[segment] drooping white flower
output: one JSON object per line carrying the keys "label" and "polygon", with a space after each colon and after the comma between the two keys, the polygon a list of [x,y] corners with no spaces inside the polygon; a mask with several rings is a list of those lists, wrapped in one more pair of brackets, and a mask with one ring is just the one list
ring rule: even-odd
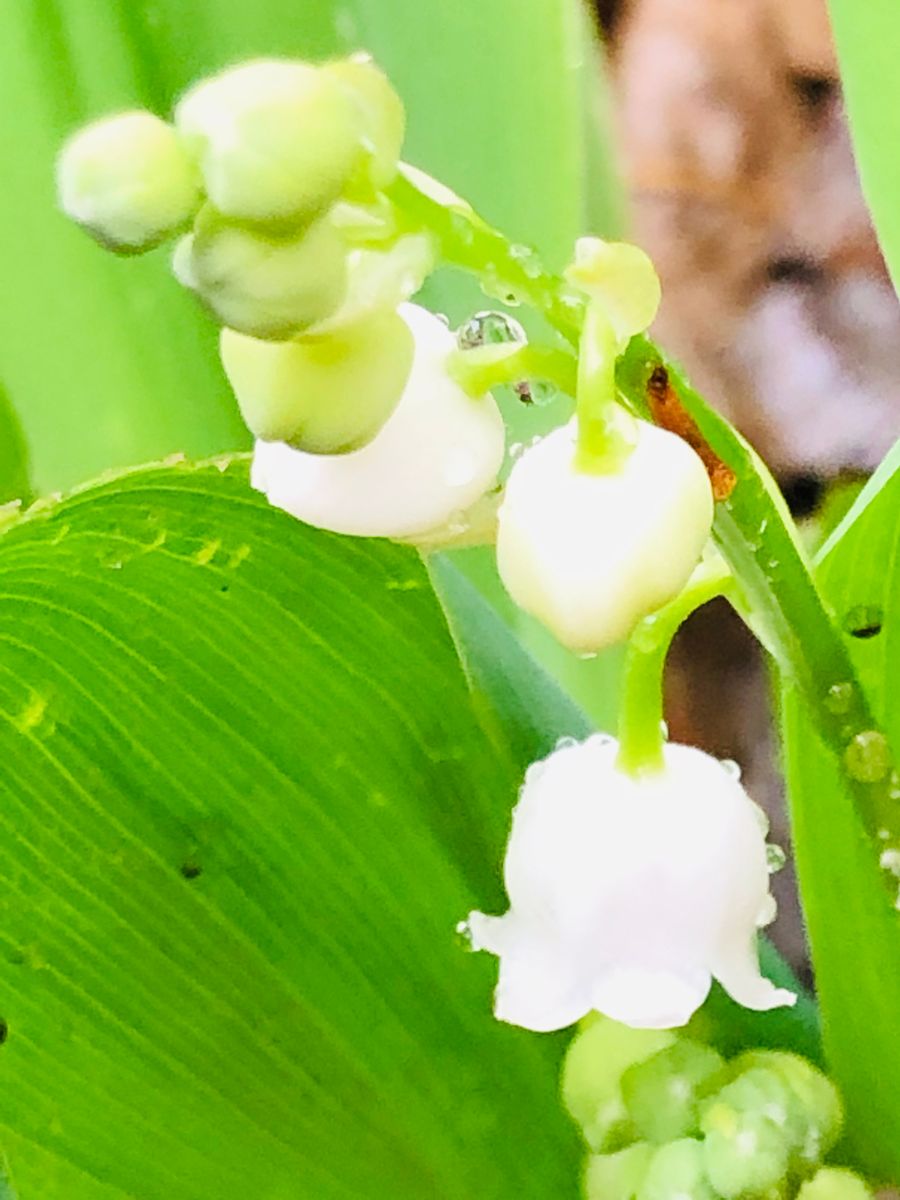
{"label": "drooping white flower", "polygon": [[456,348],[453,336],[440,319],[417,305],[403,304],[397,310],[414,336],[413,365],[396,408],[370,443],[352,453],[323,455],[299,451],[282,442],[256,441],[250,482],[276,506],[312,525],[350,535],[410,538],[437,530],[476,503],[493,485],[504,454],[504,423],[491,396],[472,399],[450,378],[446,368],[447,356]]}
{"label": "drooping white flower", "polygon": [[708,537],[713,515],[713,499],[709,481],[699,456],[676,435],[639,421],[636,446],[618,470],[597,474],[576,468],[577,426],[574,421],[554,431],[524,453],[512,469],[498,516],[497,557],[501,578],[514,601],[545,624],[563,644],[577,651],[592,652],[627,638],[638,621],[676,596],[694,569]]}
{"label": "drooping white flower", "polygon": [[494,1012],[499,1019],[537,1031],[560,1030],[595,1009],[629,1026],[668,1029],[683,1025],[704,1001],[714,977],[737,1002],[756,1011],[792,1004],[796,998],[759,975],[755,931],[771,914],[765,839],[758,811],[737,780],[719,761],[694,748],[668,744],[662,771],[632,777],[616,766],[617,742],[603,734],[561,747],[529,769],[516,807],[505,862],[505,880],[511,908],[502,918],[472,912],[467,922],[475,949],[487,949],[501,958]]}

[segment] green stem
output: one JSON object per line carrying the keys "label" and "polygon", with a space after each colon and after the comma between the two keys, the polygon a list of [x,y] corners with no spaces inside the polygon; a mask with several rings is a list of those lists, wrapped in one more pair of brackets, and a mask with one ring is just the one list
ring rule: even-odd
{"label": "green stem", "polygon": [[560,391],[575,396],[577,380],[577,360],[570,352],[526,342],[520,345],[502,344],[482,346],[458,351],[450,355],[447,365],[448,372],[461,387],[472,396],[481,396],[494,387],[516,383],[525,379],[545,381],[554,384]]}
{"label": "green stem", "polygon": [[636,430],[634,421],[617,402],[615,373],[618,344],[613,327],[602,308],[597,303],[588,303],[580,343],[577,386],[577,413],[578,425],[577,466],[581,471],[603,473],[616,470],[633,449]]}
{"label": "green stem", "polygon": [[698,568],[688,585],[673,601],[639,623],[629,642],[623,670],[619,716],[619,748],[617,766],[631,774],[642,774],[662,769],[665,740],[663,700],[663,682],[665,663],[673,638],[682,624],[691,613],[714,598],[727,593],[733,586],[732,573],[720,562]]}
{"label": "green stem", "polygon": [[[798,691],[822,740],[833,756],[873,845],[873,857],[885,849],[900,849],[900,807],[891,798],[890,776],[870,784],[846,771],[845,753],[858,735],[880,732],[839,631],[825,607],[777,487],[758,457],[736,431],[689,386],[680,372],[646,336],[634,337],[617,366],[617,383],[622,396],[641,415],[648,417],[647,386],[653,370],[664,366],[681,403],[715,453],[734,471],[737,483],[729,499],[717,505],[714,539],[736,578],[741,593],[735,603],[774,658],[785,680]],[[438,237],[445,260],[473,272],[488,289],[506,290],[536,309],[573,347],[579,344],[585,304],[567,291],[564,281],[543,269],[532,254],[524,255],[469,210],[446,206],[425,195],[409,180],[400,176],[388,193],[415,227],[429,229]],[[839,714],[828,704],[836,686],[851,700]],[[896,879],[890,879],[892,895],[896,893]]]}

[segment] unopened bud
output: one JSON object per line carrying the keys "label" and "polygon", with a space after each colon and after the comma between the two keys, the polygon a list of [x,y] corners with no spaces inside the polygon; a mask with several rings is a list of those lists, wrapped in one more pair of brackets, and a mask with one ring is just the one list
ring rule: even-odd
{"label": "unopened bud", "polygon": [[565,1106],[582,1129],[587,1143],[597,1152],[616,1150],[637,1137],[637,1130],[624,1102],[621,1089],[622,1074],[634,1064],[642,1062],[674,1043],[674,1036],[666,1031],[635,1029],[604,1017],[597,1017],[574,1038],[567,1052],[562,1075],[562,1093]]}
{"label": "unopened bud", "polygon": [[706,1109],[701,1123],[704,1136],[702,1146],[705,1171],[717,1194],[728,1200],[742,1200],[746,1197],[759,1195],[779,1186],[787,1177],[790,1166],[790,1145],[784,1131],[777,1123],[761,1112],[737,1110],[725,1101],[717,1098]]}
{"label": "unopened bud", "polygon": [[819,1163],[838,1140],[843,1126],[843,1107],[839,1093],[833,1083],[811,1063],[799,1056],[785,1052],[760,1050],[747,1052],[735,1061],[734,1068],[741,1072],[732,1087],[748,1076],[755,1079],[764,1071],[778,1077],[787,1092],[787,1103],[796,1145],[795,1155],[799,1162],[807,1165]]}
{"label": "unopened bud", "polygon": [[180,279],[196,290],[224,325],[258,338],[282,339],[294,336],[332,315],[343,301],[347,287],[346,249],[341,238],[326,219],[317,220],[295,237],[277,237],[230,222],[207,206],[200,212],[188,250],[179,249],[174,268]]}
{"label": "unopened bud", "polygon": [[629,243],[608,242],[595,237],[585,237],[577,240],[575,260],[566,273],[566,278],[587,294],[601,306],[613,328],[620,345],[624,347],[631,336],[646,329],[655,318],[661,299],[660,283],[651,259],[638,247]]}
{"label": "unopened bud", "polygon": [[692,1139],[682,1139],[658,1148],[650,1162],[643,1182],[636,1192],[636,1200],[720,1200],[705,1171],[703,1150],[700,1142]]}
{"label": "unopened bud", "polygon": [[539,618],[564,645],[579,652],[595,652],[628,637],[640,620],[675,597],[688,581],[708,538],[713,516],[713,498],[708,478],[699,456],[676,435],[639,421],[637,445],[618,468],[601,474],[579,470],[576,423],[558,428],[528,450],[514,464],[499,513],[497,552],[499,573],[510,595],[524,610]]}
{"label": "unopened bud", "polygon": [[88,230],[101,244],[121,253],[137,253],[151,248],[189,222],[200,201],[198,173],[173,127],[147,111],[133,111],[102,119],[83,128],[67,141],[58,158],[57,175],[60,204],[67,215]]}
{"label": "unopened bud", "polygon": [[613,1154],[589,1156],[585,1170],[584,1185],[586,1200],[633,1200],[646,1175],[655,1148],[645,1143],[639,1143]]}
{"label": "unopened bud", "polygon": [[385,187],[395,177],[405,135],[406,115],[402,101],[387,77],[367,55],[361,55],[326,65],[323,69],[339,79],[356,97],[361,110],[363,126],[363,143],[368,153],[363,170],[371,187],[377,190]]}
{"label": "unopened bud", "polygon": [[814,1177],[803,1184],[797,1194],[797,1200],[872,1200],[873,1194],[862,1178],[849,1170],[838,1168],[821,1168]]}
{"label": "unopened bud", "polygon": [[331,335],[294,341],[266,342],[224,328],[220,340],[222,362],[248,427],[258,439],[268,442],[282,442],[314,454],[343,454],[367,445],[383,426],[401,398],[413,361],[414,339],[406,323],[393,311]]}
{"label": "unopened bud", "polygon": [[627,1070],[622,1079],[622,1092],[626,1107],[641,1135],[652,1143],[661,1144],[696,1133],[699,1126],[699,1101],[721,1086],[725,1069],[724,1059],[711,1047],[685,1039],[680,1039],[671,1046]]}
{"label": "unopened bud", "polygon": [[321,213],[339,197],[363,154],[363,123],[358,103],[348,88],[328,71],[296,60],[255,60],[229,69],[193,87],[177,105],[175,124],[198,156],[207,194],[221,214],[240,220],[277,226],[302,225]]}

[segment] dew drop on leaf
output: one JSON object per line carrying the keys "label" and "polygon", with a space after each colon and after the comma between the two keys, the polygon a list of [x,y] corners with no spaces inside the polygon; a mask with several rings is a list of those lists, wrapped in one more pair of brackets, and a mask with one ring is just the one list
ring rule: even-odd
{"label": "dew drop on leaf", "polygon": [[877,783],[886,777],[891,768],[891,756],[887,740],[883,734],[876,730],[865,730],[855,735],[848,744],[844,753],[844,765],[850,777],[860,782]]}

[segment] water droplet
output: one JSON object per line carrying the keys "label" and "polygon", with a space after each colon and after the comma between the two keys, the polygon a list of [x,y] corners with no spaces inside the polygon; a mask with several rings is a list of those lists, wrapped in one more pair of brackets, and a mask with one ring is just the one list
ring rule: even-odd
{"label": "water droplet", "polygon": [[838,682],[830,686],[825,697],[825,707],[832,713],[837,715],[846,714],[852,706],[854,697],[854,685],[850,682]]}
{"label": "water droplet", "polygon": [[525,445],[519,441],[508,446],[507,456],[512,463],[517,460],[525,450]]}
{"label": "water droplet", "polygon": [[455,932],[458,942],[462,948],[468,951],[474,951],[474,940],[471,928],[468,920],[461,920],[455,927]]}
{"label": "water droplet", "polygon": [[900,850],[896,849],[889,849],[882,852],[879,861],[881,868],[900,878]]}
{"label": "water droplet", "polygon": [[540,261],[535,251],[529,246],[522,244],[512,244],[509,250],[510,256],[519,263],[525,275],[530,278],[536,278],[540,276],[542,270]]}
{"label": "water droplet", "polygon": [[787,855],[782,847],[774,843],[768,843],[766,846],[766,855],[767,867],[770,874],[774,874],[783,869],[787,861]]}
{"label": "water droplet", "polygon": [[875,783],[883,780],[891,768],[891,759],[890,750],[885,736],[876,730],[867,730],[856,734],[847,745],[844,754],[844,765],[849,775],[858,782]]}
{"label": "water droplet", "polygon": [[457,330],[457,345],[464,350],[487,345],[509,343],[525,343],[527,339],[524,330],[519,322],[508,315],[498,311],[489,310],[476,313]]}
{"label": "water droplet", "polygon": [[555,744],[554,751],[570,749],[579,745],[579,741],[577,738],[570,736],[561,736]]}
{"label": "water droplet", "polygon": [[729,759],[725,759],[720,762],[721,767],[726,774],[732,779],[736,781],[740,781],[742,774],[741,767],[736,761]]}
{"label": "water droplet", "polygon": [[774,897],[770,894],[767,894],[757,915],[756,920],[756,924],[757,928],[764,928],[772,924],[777,916],[777,904]]}
{"label": "water droplet", "polygon": [[767,813],[756,803],[751,801],[754,817],[764,837],[768,836],[770,828],[770,821]]}
{"label": "water droplet", "polygon": [[853,607],[846,612],[843,619],[843,629],[852,636],[861,639],[868,639],[880,634],[883,622],[883,611],[880,606],[859,604]]}

